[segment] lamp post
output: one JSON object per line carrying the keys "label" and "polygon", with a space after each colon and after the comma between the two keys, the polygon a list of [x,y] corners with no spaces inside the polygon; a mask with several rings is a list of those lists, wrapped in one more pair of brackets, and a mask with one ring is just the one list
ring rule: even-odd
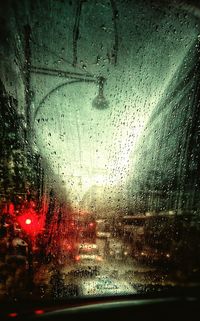
{"label": "lamp post", "polygon": [[68,79],[68,81],[58,85],[55,87],[44,96],[38,105],[33,116],[34,122],[39,112],[39,111],[46,100],[48,98],[56,91],[61,88],[68,85],[81,82],[84,83],[93,83],[98,85],[99,89],[98,94],[94,99],[92,103],[92,106],[97,109],[101,110],[107,108],[108,108],[109,104],[107,100],[105,99],[103,91],[104,87],[104,84],[106,80],[105,78],[101,76],[99,77],[88,74],[84,74],[68,72],[59,70],[56,70],[43,68],[31,67],[31,72],[38,74],[51,76],[58,77],[63,77]]}
{"label": "lamp post", "polygon": [[32,65],[31,56],[31,48],[30,44],[31,36],[31,27],[27,24],[24,28],[25,47],[24,52],[25,61],[24,65],[25,81],[25,109],[27,132],[27,139],[30,143],[30,138],[32,131],[32,126],[31,122],[32,118],[31,106],[32,102],[31,79],[31,74],[37,74],[46,76],[50,76],[68,79],[68,81],[62,84],[57,86],[48,93],[43,98],[39,104],[33,116],[33,120],[35,120],[38,112],[44,102],[53,92],[62,87],[66,85],[79,82],[92,83],[96,83],[99,89],[97,97],[95,97],[92,103],[93,107],[100,110],[108,108],[109,104],[107,100],[105,99],[103,91],[106,78],[88,73],[81,73],[48,68],[39,67]]}
{"label": "lamp post", "polygon": [[[94,83],[98,85],[98,95],[93,99],[92,106],[100,111],[109,107],[109,103],[104,96],[104,86],[106,78],[88,73],[84,73],[47,68],[34,66],[31,59],[31,47],[30,43],[31,39],[31,27],[27,24],[24,28],[24,41],[25,45],[24,52],[25,64],[24,62],[25,84],[25,109],[27,132],[27,140],[30,142],[32,131],[32,121],[36,119],[38,112],[46,99],[55,91],[60,88],[69,84],[78,83],[76,82]],[[68,79],[68,81],[62,84],[57,86],[46,94],[41,101],[38,106],[32,118],[31,106],[32,104],[31,78],[31,74],[35,74],[47,76],[52,77],[56,77]]]}

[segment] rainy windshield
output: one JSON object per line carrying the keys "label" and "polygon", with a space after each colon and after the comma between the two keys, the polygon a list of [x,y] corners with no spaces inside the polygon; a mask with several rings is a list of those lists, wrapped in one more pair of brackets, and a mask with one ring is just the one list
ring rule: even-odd
{"label": "rainy windshield", "polygon": [[148,0],[127,1],[119,0],[75,0],[17,1],[13,0],[0,5],[0,171],[0,299],[24,297],[40,299],[129,294],[160,290],[168,287],[198,285],[200,280],[200,155],[199,73],[200,7],[189,2]]}

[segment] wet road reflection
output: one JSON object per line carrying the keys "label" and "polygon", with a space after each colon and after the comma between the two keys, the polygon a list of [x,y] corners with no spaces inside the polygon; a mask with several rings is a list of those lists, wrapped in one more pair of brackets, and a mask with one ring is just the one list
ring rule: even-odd
{"label": "wet road reflection", "polygon": [[[97,239],[96,244],[99,250],[100,255],[103,257],[103,261],[98,264],[95,262],[90,263],[80,262],[74,264],[74,262],[67,262],[56,269],[50,264],[41,267],[35,274],[34,280],[37,290],[40,289],[40,294],[44,297],[64,297],[72,296],[104,295],[133,294],[146,291],[146,287],[151,286],[151,292],[154,288],[156,292],[160,286],[160,288],[174,285],[172,272],[166,271],[159,267],[147,265],[138,262],[129,256],[126,260],[120,258],[110,258],[105,255],[106,251],[106,239]],[[119,238],[115,238],[115,245],[119,242]]]}

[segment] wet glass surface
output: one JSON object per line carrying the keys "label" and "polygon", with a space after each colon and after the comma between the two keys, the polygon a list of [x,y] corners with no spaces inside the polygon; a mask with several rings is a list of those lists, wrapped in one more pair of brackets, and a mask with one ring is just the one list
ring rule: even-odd
{"label": "wet glass surface", "polygon": [[34,298],[41,299],[112,295],[158,292],[171,287],[199,285],[200,277],[200,160],[199,63],[200,9],[198,4],[161,1],[124,1],[120,0],[78,1],[24,1],[7,2],[0,5],[0,122],[0,299]]}

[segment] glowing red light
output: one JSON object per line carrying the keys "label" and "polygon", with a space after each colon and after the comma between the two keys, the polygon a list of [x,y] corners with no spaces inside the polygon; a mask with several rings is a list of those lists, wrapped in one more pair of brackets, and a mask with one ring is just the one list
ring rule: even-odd
{"label": "glowing red light", "polygon": [[75,257],[76,261],[79,261],[80,260],[80,256],[78,255]]}
{"label": "glowing red light", "polygon": [[28,209],[23,210],[22,215],[18,216],[18,222],[23,230],[31,236],[33,237],[42,232],[44,227],[44,222],[45,218],[44,215],[38,215],[36,211],[32,208],[28,208]]}
{"label": "glowing red light", "polygon": [[27,218],[25,221],[25,222],[27,225],[31,224],[32,220],[31,222],[31,219]]}
{"label": "glowing red light", "polygon": [[94,225],[94,223],[89,223],[89,227],[93,227]]}
{"label": "glowing red light", "polygon": [[35,314],[38,315],[45,313],[44,312],[44,310],[38,310],[40,309],[36,310],[35,309]]}
{"label": "glowing red light", "polygon": [[18,314],[15,312],[11,313],[9,313],[8,316],[11,317],[17,317]]}

